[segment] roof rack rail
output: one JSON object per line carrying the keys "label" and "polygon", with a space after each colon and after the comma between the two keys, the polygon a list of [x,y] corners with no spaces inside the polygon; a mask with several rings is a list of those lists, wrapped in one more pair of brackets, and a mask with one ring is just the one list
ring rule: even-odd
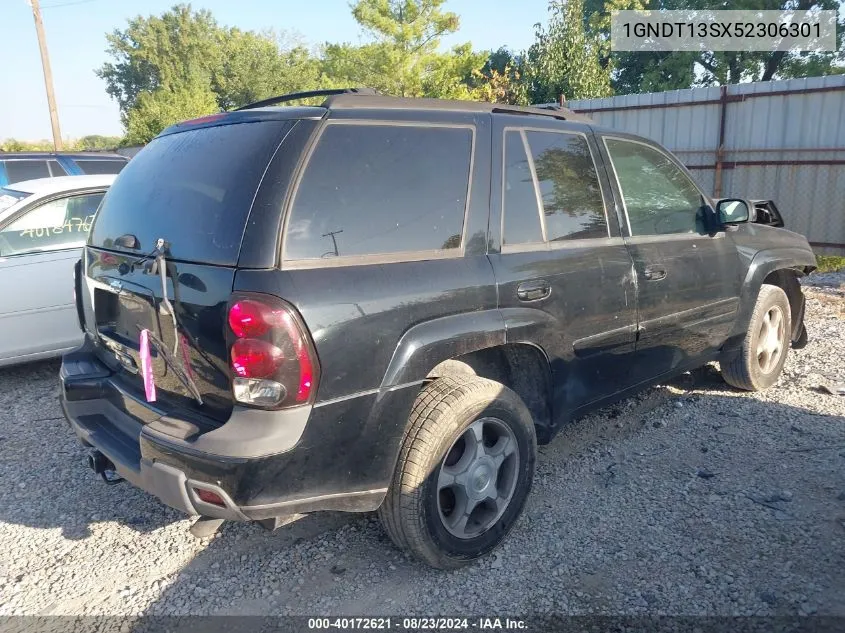
{"label": "roof rack rail", "polygon": [[523,115],[533,115],[548,116],[564,120],[573,120],[578,119],[577,115],[566,107],[525,106],[527,107],[517,106],[498,105],[492,109],[492,112],[497,113]]}
{"label": "roof rack rail", "polygon": [[537,104],[530,106],[535,108],[549,110],[564,111],[570,109],[558,103],[552,103]]}
{"label": "roof rack rail", "polygon": [[238,111],[258,108],[277,104],[306,98],[337,95],[344,94],[377,95],[378,92],[370,88],[343,88],[339,89],[327,89],[307,91],[292,93],[269,98],[242,106],[233,111]]}

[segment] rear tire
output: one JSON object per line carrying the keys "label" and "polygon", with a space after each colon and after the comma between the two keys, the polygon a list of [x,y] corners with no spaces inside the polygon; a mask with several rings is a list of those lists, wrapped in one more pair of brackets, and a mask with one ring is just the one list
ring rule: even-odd
{"label": "rear tire", "polygon": [[521,514],[532,484],[536,454],[536,437],[531,415],[519,396],[502,384],[483,378],[468,376],[444,376],[421,389],[410,415],[408,429],[402,445],[392,484],[377,514],[394,544],[431,566],[440,569],[458,568],[486,555],[503,541]]}
{"label": "rear tire", "polygon": [[791,315],[789,302],[787,296],[781,288],[773,285],[763,284],[759,293],[742,347],[734,356],[721,362],[721,373],[727,383],[737,388],[750,391],[761,391],[773,385],[779,378],[786,359],[791,337]]}

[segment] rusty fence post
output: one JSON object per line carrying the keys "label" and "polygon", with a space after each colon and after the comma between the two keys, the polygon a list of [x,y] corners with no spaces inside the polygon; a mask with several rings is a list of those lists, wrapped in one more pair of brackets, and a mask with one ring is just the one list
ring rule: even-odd
{"label": "rusty fence post", "polygon": [[724,154],[724,147],[726,120],[726,113],[728,101],[727,96],[727,86],[723,85],[720,89],[719,110],[720,108],[720,121],[718,145],[716,151],[714,182],[714,194],[717,199],[722,196],[722,177]]}

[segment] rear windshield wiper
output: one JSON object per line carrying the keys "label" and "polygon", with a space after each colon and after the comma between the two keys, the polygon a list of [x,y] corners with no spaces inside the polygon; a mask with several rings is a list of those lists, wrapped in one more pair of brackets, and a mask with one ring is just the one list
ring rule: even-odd
{"label": "rear windshield wiper", "polygon": [[[182,367],[176,357],[172,356],[164,343],[148,330],[147,335],[151,345],[163,359],[165,363],[174,373],[180,381],[189,391],[194,399],[201,405],[204,404],[201,395],[196,385],[187,370]],[[144,329],[139,326],[137,326],[139,330]]]}
{"label": "rear windshield wiper", "polygon": [[[172,319],[174,330],[174,346],[171,354],[162,341],[156,338],[152,333],[148,333],[150,341],[161,355],[167,366],[173,370],[177,377],[189,391],[195,400],[202,406],[203,401],[199,390],[191,377],[189,367],[182,367],[180,362],[179,347],[180,336],[176,312],[168,297],[167,288],[167,263],[165,255],[171,245],[162,238],[158,238],[154,250],[150,253],[141,257],[130,264],[131,268],[142,263],[150,274],[158,274],[161,281],[161,291],[162,301]],[[174,289],[178,283],[178,275],[172,262]]]}

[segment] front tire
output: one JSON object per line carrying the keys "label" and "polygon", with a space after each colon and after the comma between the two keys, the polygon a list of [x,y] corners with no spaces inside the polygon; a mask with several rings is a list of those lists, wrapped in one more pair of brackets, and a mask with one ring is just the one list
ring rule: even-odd
{"label": "front tire", "polygon": [[443,377],[425,386],[414,404],[391,486],[379,511],[379,517],[392,541],[424,562],[438,569],[458,568],[486,555],[504,540],[521,513],[532,485],[536,454],[536,437],[531,415],[519,396],[502,384],[486,379],[468,375]]}
{"label": "front tire", "polygon": [[727,383],[737,388],[750,391],[761,391],[773,385],[779,378],[786,360],[791,337],[791,315],[789,302],[787,296],[781,288],[773,285],[764,284],[759,293],[745,338],[739,352],[730,359],[722,362],[721,367],[722,376]]}

